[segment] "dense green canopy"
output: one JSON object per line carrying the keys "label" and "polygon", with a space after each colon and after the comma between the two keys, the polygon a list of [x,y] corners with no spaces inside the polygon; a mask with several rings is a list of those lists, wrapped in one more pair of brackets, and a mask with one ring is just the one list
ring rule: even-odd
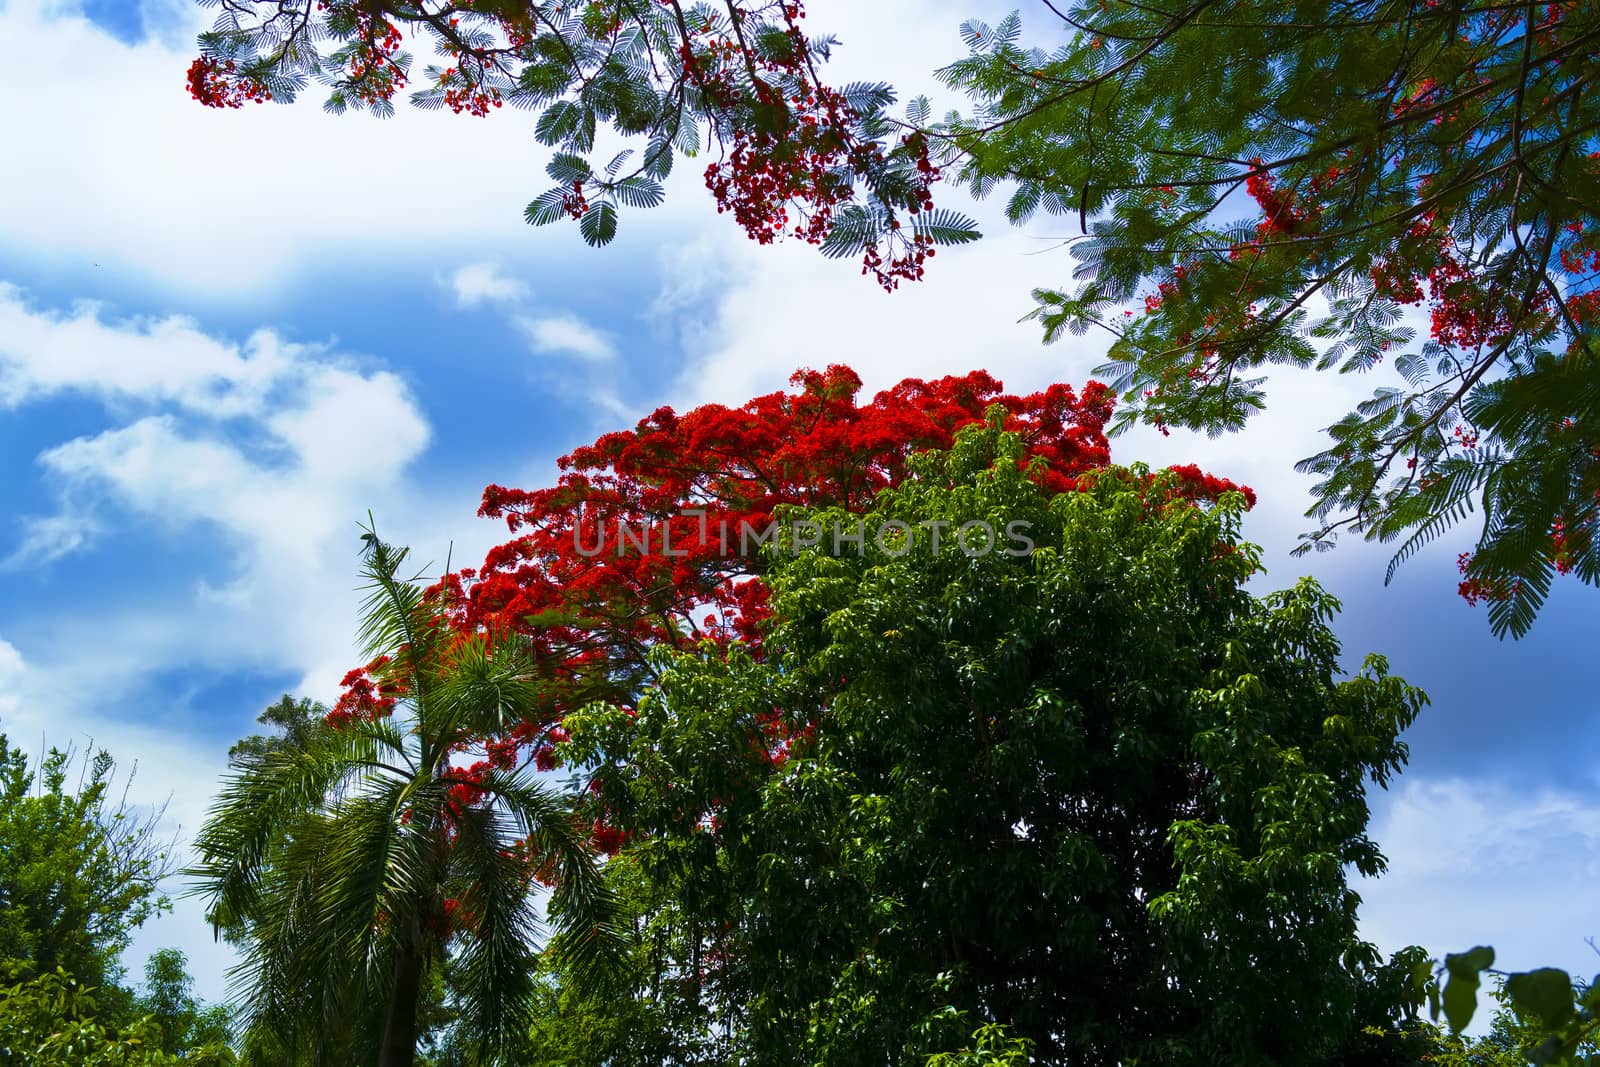
{"label": "dense green canopy", "polygon": [[1344,679],[1328,622],[1337,604],[1311,582],[1259,599],[1242,588],[1256,568],[1254,548],[1236,541],[1242,496],[1206,508],[1185,498],[1175,477],[1113,467],[1052,498],[1019,467],[1021,440],[992,428],[963,431],[953,452],[923,454],[911,481],[883,493],[865,517],[827,510],[804,517],[847,535],[864,521],[863,547],[780,545],[768,563],[776,623],[759,660],[737,648],[676,656],[636,714],[602,707],[569,719],[575,753],[597,761],[605,799],[638,839],[629,852],[697,934],[663,969],[696,968],[710,1018],[732,1035],[733,1050],[770,1064],[904,1064],[963,1047],[983,1024],[998,1024],[1044,1063],[1270,1064],[1327,1061],[1352,1034],[1358,992],[1381,962],[1358,937],[1347,869],[1376,874],[1384,860],[1366,834],[1368,782],[1386,782],[1406,758],[1398,736],[1425,700],[1372,657],[1357,676]]}

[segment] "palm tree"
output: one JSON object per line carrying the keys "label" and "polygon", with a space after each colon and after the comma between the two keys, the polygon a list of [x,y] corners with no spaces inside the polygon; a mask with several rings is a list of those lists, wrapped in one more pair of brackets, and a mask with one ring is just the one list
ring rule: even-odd
{"label": "palm tree", "polygon": [[[539,688],[526,644],[509,635],[461,634],[446,624],[443,606],[415,580],[397,577],[407,551],[383,544],[369,526],[363,552],[367,590],[361,636],[372,664],[346,679],[350,695],[300,744],[241,755],[197,839],[196,892],[208,899],[214,921],[242,932],[243,961],[232,972],[247,1048],[306,1049],[315,1062],[403,1067],[415,1061],[418,997],[429,971],[452,952],[453,993],[463,1033],[479,1058],[490,1062],[525,1032],[545,911],[554,928],[544,950],[579,981],[603,978],[620,951],[614,904],[569,797],[536,782],[527,763],[498,750],[496,761],[463,766],[467,753],[539,707]],[[553,888],[544,904],[531,884],[534,863]]]}

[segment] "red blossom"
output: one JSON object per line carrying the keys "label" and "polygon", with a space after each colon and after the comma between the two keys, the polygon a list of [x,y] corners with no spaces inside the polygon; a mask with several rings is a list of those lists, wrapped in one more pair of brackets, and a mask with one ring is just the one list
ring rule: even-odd
{"label": "red blossom", "polygon": [[264,102],[272,99],[272,93],[261,83],[253,78],[241,77],[236,74],[236,65],[233,60],[220,61],[207,57],[201,57],[194,60],[187,72],[187,85],[190,96],[202,105],[217,108],[241,108],[247,102]]}
{"label": "red blossom", "polygon": [[623,831],[600,820],[596,820],[592,826],[590,842],[595,851],[608,856],[613,856],[619,853],[629,836]]}
{"label": "red blossom", "polygon": [[351,670],[340,681],[341,695],[324,719],[329,725],[340,727],[356,721],[371,721],[391,715],[398,700],[406,695],[407,689],[404,680],[390,671],[391,659],[387,656],[380,656],[364,666]]}
{"label": "red blossom", "polygon": [[[796,373],[793,390],[760,396],[736,408],[712,404],[681,413],[662,407],[629,430],[606,434],[562,459],[556,484],[537,490],[486,488],[480,514],[505,520],[513,538],[490,552],[481,567],[449,574],[426,592],[463,643],[515,635],[532,647],[548,704],[496,737],[462,739],[455,752],[481,744],[485,759],[448,770],[447,834],[463,811],[489,800],[485,779],[528,758],[543,773],[559,768],[565,713],[597,699],[615,702],[631,717],[649,649],[740,640],[759,657],[769,608],[764,554],[744,540],[748,531],[763,536],[788,507],[867,511],[880,491],[904,481],[915,451],[950,448],[960,430],[996,416],[1023,441],[1023,462],[1046,493],[1075,492],[1111,459],[1105,431],[1115,396],[1093,381],[1079,392],[1061,383],[1028,395],[1009,394],[986,372],[930,380],[908,379],[861,402],[861,379],[845,366]],[[386,714],[405,693],[405,649],[350,672],[330,722]],[[749,724],[752,773],[766,773],[802,756],[815,737],[816,721],[771,711]],[[1212,500],[1236,489],[1253,505],[1254,492],[1188,464],[1173,468],[1180,501]],[[607,811],[601,781],[592,778],[584,804],[592,817],[591,846],[609,855],[624,846],[628,836]]]}
{"label": "red blossom", "polygon": [[867,508],[878,491],[905,478],[909,454],[920,449],[949,447],[960,428],[983,421],[986,409],[997,404],[1008,413],[1007,426],[1026,437],[1029,456],[1045,460],[1044,484],[1055,492],[1072,487],[1076,474],[1104,466],[1110,458],[1104,431],[1113,396],[1097,382],[1078,393],[1062,384],[1028,396],[1009,395],[985,372],[931,381],[909,379],[862,404],[856,400],[861,380],[845,366],[796,374],[797,392],[768,394],[735,409],[712,404],[683,414],[660,408],[631,430],[612,433],[562,459],[563,473],[554,487],[530,491],[491,486],[485,492],[481,514],[505,519],[515,538],[493,550],[475,574],[456,583],[459,626],[522,629],[547,653],[553,668],[574,681],[606,671],[610,658],[630,647],[740,638],[760,645],[759,626],[767,611],[756,543],[784,506]]}

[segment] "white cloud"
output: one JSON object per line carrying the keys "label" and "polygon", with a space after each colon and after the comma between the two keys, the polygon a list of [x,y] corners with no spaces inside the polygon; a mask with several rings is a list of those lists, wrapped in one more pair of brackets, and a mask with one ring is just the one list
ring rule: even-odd
{"label": "white cloud", "polygon": [[[130,47],[82,18],[60,17],[60,5],[37,0],[13,0],[0,6],[0,92],[31,103],[8,116],[8,138],[36,149],[0,161],[0,202],[51,206],[45,210],[7,211],[0,220],[0,238],[13,253],[56,263],[97,264],[110,273],[193,294],[245,303],[290,278],[297,267],[335,254],[345,266],[393,255],[398,235],[408,253],[529,240],[521,208],[545,187],[541,169],[547,151],[533,143],[528,115],[508,111],[478,120],[401,105],[392,120],[324,114],[315,85],[294,105],[265,104],[234,112],[202,108],[186,94],[183,77],[195,53],[193,34],[213,17],[191,2],[182,27]],[[417,175],[437,175],[444,160],[471,160],[469,193],[419,205]],[[582,248],[572,227],[554,227],[538,236],[547,249]],[[61,136],[63,130],[90,131],[84,136]]]}
{"label": "white cloud", "polygon": [[[263,554],[307,542],[320,546],[327,522],[315,519],[397,485],[401,472],[426,447],[429,429],[403,381],[388,371],[364,371],[320,346],[288,344],[268,331],[255,332],[243,346],[210,336],[183,318],[106,322],[88,305],[66,314],[28,307],[17,290],[0,286],[0,402],[12,407],[60,392],[89,395],[121,413],[131,404],[157,409],[124,425],[60,444],[39,457],[63,487],[67,503],[60,515],[29,519],[24,543],[13,558],[54,559],[85,544],[95,528],[86,503],[108,491],[128,509],[171,523],[213,522],[261,547]],[[346,523],[360,511],[340,515]]]}
{"label": "white cloud", "polygon": [[204,335],[191,321],[181,317],[138,318],[119,323],[103,323],[98,305],[81,302],[68,313],[32,308],[17,287],[0,281],[0,406],[14,407],[38,397],[69,389],[104,399],[174,402],[186,410],[230,416],[255,409],[294,359],[269,332],[256,334],[241,348]]}
{"label": "white cloud", "polygon": [[15,712],[18,702],[15,691],[25,667],[20,652],[4,638],[0,638],[0,733],[5,730],[5,720]]}
{"label": "white cloud", "polygon": [[[430,440],[428,421],[402,377],[317,345],[293,344],[262,330],[240,344],[208,334],[184,318],[109,321],[89,305],[66,312],[30,307],[15,289],[0,288],[0,407],[21,407],[49,397],[78,396],[99,402],[107,427],[45,448],[37,461],[61,500],[59,512],[22,520],[23,540],[10,559],[47,566],[98,543],[116,552],[118,537],[149,528],[202,532],[210,545],[178,583],[151,587],[130,565],[128,582],[110,582],[101,598],[37,606],[0,647],[0,709],[8,732],[64,744],[93,742],[142,767],[133,800],[153,804],[171,794],[170,821],[191,833],[199,825],[223,766],[225,745],[200,740],[167,714],[129,706],[123,699],[165,672],[198,670],[239,675],[299,673],[294,689],[324,698],[356,656],[358,522],[372,507],[385,537],[443,555],[443,525],[473,513],[473,493],[464,488],[457,499],[423,499],[407,477]],[[206,930],[164,921],[140,938],[152,948],[176,940],[197,959],[196,972],[214,980],[228,953],[211,947]],[[235,734],[256,710],[242,707]],[[463,556],[488,546],[468,543]],[[493,532],[468,528],[485,541]]]}
{"label": "white cloud", "polygon": [[571,355],[592,362],[605,362],[615,358],[616,350],[613,342],[602,333],[575,316],[571,314],[538,318],[522,315],[517,316],[512,320],[537,352]]}
{"label": "white cloud", "polygon": [[452,274],[447,285],[454,292],[458,307],[469,308],[484,304],[499,305],[506,320],[525,340],[534,353],[573,358],[588,366],[588,370],[575,372],[569,367],[562,367],[560,378],[545,382],[553,392],[579,397],[605,419],[628,420],[631,409],[622,401],[610,373],[600,368],[617,360],[618,350],[612,337],[571,313],[537,314],[530,306],[530,292],[526,286],[501,274],[498,267],[490,262],[463,265]]}
{"label": "white cloud", "polygon": [[0,683],[8,682],[12,680],[24,670],[24,663],[20,653],[13,644],[0,637]]}
{"label": "white cloud", "polygon": [[465,308],[474,307],[484,303],[513,303],[526,300],[529,296],[529,291],[525,283],[501,274],[498,267],[490,262],[465,265],[457,269],[450,277],[449,286],[455,295],[458,306]]}
{"label": "white cloud", "polygon": [[1507,971],[1557,965],[1585,978],[1600,970],[1600,962],[1583,939],[1600,934],[1600,921],[1593,904],[1593,887],[1600,882],[1600,794],[1465,779],[1405,780],[1374,821],[1371,833],[1391,860],[1388,874],[1358,887],[1364,899],[1361,915],[1363,933],[1387,951],[1418,943],[1437,956],[1487,943],[1496,947],[1498,967]]}
{"label": "white cloud", "polygon": [[24,533],[17,548],[0,562],[0,571],[10,571],[33,566],[47,566],[88,544],[99,532],[98,524],[90,515],[64,511],[59,513],[45,516],[24,516],[19,521]]}

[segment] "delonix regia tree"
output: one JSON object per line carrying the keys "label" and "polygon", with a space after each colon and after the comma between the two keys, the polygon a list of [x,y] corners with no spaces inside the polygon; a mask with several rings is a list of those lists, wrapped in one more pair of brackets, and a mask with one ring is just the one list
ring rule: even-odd
{"label": "delonix regia tree", "polygon": [[[198,859],[191,871],[219,923],[232,926],[242,943],[241,1018],[246,1046],[313,1051],[312,1062],[376,1063],[381,1067],[405,1067],[415,1061],[418,1010],[429,971],[453,953],[453,994],[474,1056],[491,1061],[525,1031],[544,904],[532,890],[534,877],[554,887],[546,902],[555,932],[545,947],[572,980],[603,978],[615,942],[611,900],[566,797],[539,782],[502,747],[482,742],[527,712],[533,685],[525,645],[512,635],[456,632],[418,583],[399,574],[405,554],[367,532],[364,565],[369,590],[361,637],[373,659],[320,729],[306,731],[298,744],[265,745],[242,751],[194,846]],[[484,757],[468,768],[461,760],[474,752]]]}
{"label": "delonix regia tree", "polygon": [[[932,380],[907,379],[865,401],[857,399],[862,380],[846,366],[796,373],[794,391],[770,393],[734,407],[710,403],[682,413],[663,407],[629,430],[607,434],[563,459],[557,484],[529,491],[490,485],[479,513],[505,519],[513,537],[489,552],[482,566],[448,576],[432,591],[461,633],[510,632],[526,637],[539,671],[539,698],[520,721],[506,723],[495,740],[547,770],[558,767],[563,716],[597,698],[630,706],[657,677],[648,656],[657,647],[691,647],[701,639],[759,645],[768,611],[760,546],[786,506],[869,508],[877,492],[909,477],[909,457],[921,448],[947,449],[961,427],[981,422],[987,409],[998,407],[1024,442],[1028,457],[1044,460],[1040,476],[1052,492],[1066,491],[1109,459],[1103,428],[1112,408],[1105,388],[1092,382],[1080,392],[1060,383],[1032,394],[1012,395],[984,371]],[[1172,474],[1192,497],[1213,497],[1238,486],[1184,464]],[[594,814],[597,847],[615,853],[620,840],[600,805]],[[367,680],[355,671],[345,697],[333,712],[362,705]]]}
{"label": "delonix regia tree", "polygon": [[[891,290],[903,279],[919,279],[936,246],[975,240],[975,223],[959,213],[935,210],[930,189],[938,178],[924,135],[901,134],[885,111],[895,94],[883,83],[853,83],[835,90],[819,74],[835,40],[805,34],[801,0],[731,0],[718,4],[647,0],[582,3],[553,0],[200,0],[221,12],[188,73],[189,93],[203,105],[236,108],[250,101],[291,100],[314,79],[329,86],[326,108],[392,114],[395,95],[412,84],[415,104],[483,117],[505,105],[532,110],[539,142],[557,148],[546,169],[556,184],[528,204],[525,215],[533,225],[575,218],[587,243],[603,246],[616,236],[619,208],[654,208],[677,158],[716,147],[720,157],[705,168],[704,181],[718,203],[752,238],[764,244],[786,235],[841,251],[830,239],[835,216],[848,211],[858,230],[871,219],[872,239],[853,242],[864,272]],[[636,143],[636,148],[596,155],[601,126]],[[418,74],[404,45],[408,36],[440,57]]]}
{"label": "delonix regia tree", "polygon": [[831,532],[818,543],[791,528],[765,556],[772,622],[760,650],[712,642],[656,657],[662,677],[633,708],[597,704],[567,717],[563,756],[592,770],[599,793],[631,840],[626,853],[701,932],[692,957],[676,957],[666,969],[705,985],[711,1029],[733,1035],[733,1061],[772,1064],[910,1064],[979,1044],[1049,1064],[1304,1064],[1330,1061],[1354,1030],[1358,992],[1382,965],[1375,949],[1359,939],[1347,869],[1376,875],[1385,861],[1367,834],[1367,782],[1388,783],[1407,755],[1399,736],[1425,700],[1374,656],[1345,679],[1329,621],[1338,604],[1311,581],[1259,599],[1242,588],[1257,568],[1257,549],[1238,540],[1242,493],[1197,503],[1177,475],[1107,467],[1052,493],[1022,437],[987,425],[960,430],[952,448],[911,457],[909,478],[880,492],[864,513],[830,507],[787,514]]}
{"label": "delonix regia tree", "polygon": [[[1319,476],[1309,546],[1326,546],[1341,528],[1399,544],[1389,571],[1475,508],[1482,510],[1479,547],[1461,560],[1466,597],[1486,600],[1495,632],[1524,634],[1558,572],[1600,584],[1600,95],[1595,90],[1600,8],[1584,0],[1516,5],[1455,0],[1097,0],[1047,9],[1044,47],[1026,47],[1019,18],[963,27],[972,54],[940,71],[944,81],[971,94],[978,112],[950,118],[938,132],[961,181],[979,193],[1010,184],[1009,217],[1023,223],[1041,209],[1075,221],[1076,289],[1035,291],[1047,339],[1092,329],[1112,337],[1109,369],[1124,398],[1123,419],[1220,431],[1237,429],[1264,401],[1259,371],[1274,364],[1361,373],[1387,361],[1400,376],[1330,428],[1331,445],[1299,466]],[[1427,335],[1418,342],[1407,306],[1427,308]]]}
{"label": "delonix regia tree", "polygon": [[[1091,0],[1068,7],[1043,0],[1046,45],[1025,47],[1018,18],[962,27],[972,54],[939,72],[976,102],[977,114],[937,121],[921,96],[897,119],[889,86],[867,82],[833,90],[820,79],[832,40],[806,36],[797,0],[681,4],[675,0],[203,0],[221,12],[188,76],[191,95],[212,107],[292,98],[314,79],[329,85],[328,107],[390,111],[396,91],[414,82],[416,104],[482,116],[507,103],[535,110],[538,140],[557,149],[546,168],[557,183],[527,206],[530,223],[574,217],[591,245],[614,237],[619,208],[655,206],[675,156],[716,149],[704,177],[719,206],[763,244],[787,234],[850,257],[887,287],[919,277],[935,246],[976,239],[972,220],[931,206],[932,186],[951,173],[980,195],[1010,183],[1009,217],[1024,224],[1041,211],[1077,221],[1078,289],[1035,291],[1047,339],[1071,330],[1107,331],[1125,419],[1218,431],[1238,429],[1264,402],[1260,369],[1277,364],[1356,372],[1387,362],[1400,376],[1331,428],[1331,446],[1301,465],[1320,477],[1308,546],[1327,546],[1342,528],[1397,544],[1396,565],[1477,508],[1483,524],[1476,552],[1461,557],[1463,596],[1485,601],[1496,633],[1526,633],[1558,573],[1600,583],[1596,522],[1600,481],[1600,96],[1594,90],[1600,11],[1586,0],[1513,5],[1463,0]],[[601,126],[638,141],[643,152],[595,155]],[[408,35],[442,57],[418,76],[403,46]],[[1427,304],[1428,336],[1418,344],[1404,308]]]}

